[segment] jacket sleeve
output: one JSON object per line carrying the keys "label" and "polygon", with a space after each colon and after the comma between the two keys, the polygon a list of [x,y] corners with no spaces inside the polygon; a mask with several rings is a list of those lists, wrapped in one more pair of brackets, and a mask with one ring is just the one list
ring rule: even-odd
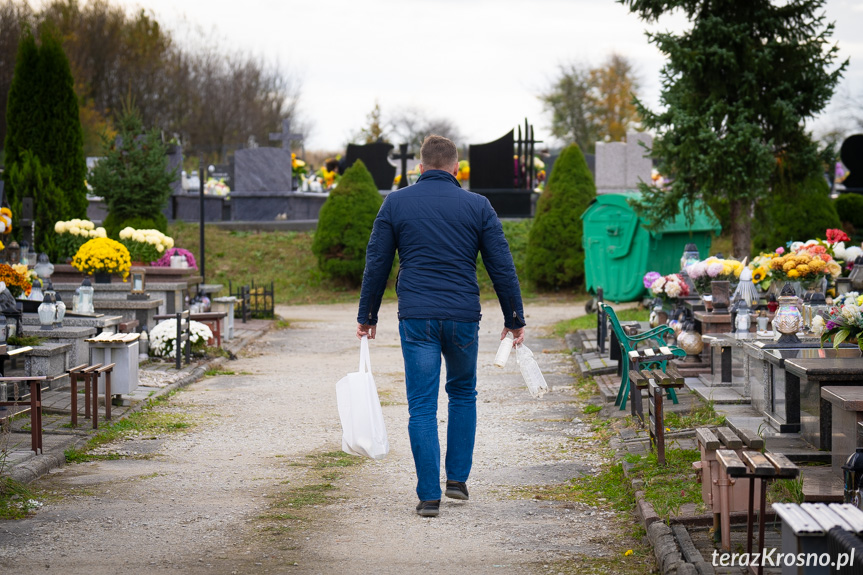
{"label": "jacket sleeve", "polygon": [[358,324],[376,325],[378,320],[378,313],[391,269],[393,264],[396,247],[395,235],[389,215],[390,211],[389,203],[386,198],[375,220],[366,253],[366,262],[364,272],[357,320]]}
{"label": "jacket sleeve", "polygon": [[483,222],[480,238],[480,250],[484,264],[495,289],[504,317],[504,323],[507,328],[516,329],[525,326],[524,314],[519,283],[511,253],[499,219],[486,198],[482,213]]}

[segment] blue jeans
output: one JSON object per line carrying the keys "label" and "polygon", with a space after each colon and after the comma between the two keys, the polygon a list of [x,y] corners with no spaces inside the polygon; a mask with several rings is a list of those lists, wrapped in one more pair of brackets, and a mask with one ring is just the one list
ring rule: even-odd
{"label": "blue jeans", "polygon": [[440,470],[440,447],[437,424],[437,412],[442,354],[446,364],[446,391],[448,395],[448,417],[445,467],[447,480],[465,482],[471,470],[476,428],[476,378],[479,322],[459,322],[450,320],[404,319],[398,323],[405,366],[407,395],[409,410],[409,435],[418,479],[416,492],[421,501],[441,499]]}

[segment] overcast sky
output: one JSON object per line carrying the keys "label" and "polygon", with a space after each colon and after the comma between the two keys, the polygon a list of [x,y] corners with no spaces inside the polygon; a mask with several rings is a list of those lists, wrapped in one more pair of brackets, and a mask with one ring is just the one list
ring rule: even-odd
{"label": "overcast sky", "polygon": [[[645,24],[613,0],[309,0],[217,2],[210,0],[121,0],[124,5],[152,10],[167,28],[189,31],[189,23],[216,32],[211,37],[229,51],[244,50],[276,62],[302,82],[300,113],[310,127],[306,149],[340,150],[350,135],[362,127],[376,100],[385,115],[406,107],[418,107],[430,116],[452,119],[470,143],[482,143],[499,137],[527,118],[536,126],[537,136],[547,141],[549,120],[536,96],[553,81],[560,65],[575,61],[595,66],[614,51],[633,61],[641,83],[640,96],[651,105],[658,102],[659,87],[658,74],[664,59],[645,37]],[[827,18],[837,24],[834,36],[843,57],[852,59],[839,93],[863,95],[863,0],[827,0]],[[835,97],[833,107],[814,127],[818,132],[837,123],[841,113]],[[661,21],[659,28],[681,29],[686,23],[680,16]]]}

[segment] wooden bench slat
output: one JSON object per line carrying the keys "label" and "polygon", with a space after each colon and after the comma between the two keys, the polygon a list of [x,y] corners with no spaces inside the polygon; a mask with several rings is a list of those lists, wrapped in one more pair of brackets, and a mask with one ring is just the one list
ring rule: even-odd
{"label": "wooden bench slat", "polygon": [[767,452],[763,455],[775,466],[778,475],[785,477],[796,477],[800,471],[799,467],[788,459],[785,455],[778,453]]}
{"label": "wooden bench slat", "polygon": [[735,450],[743,448],[743,443],[731,429],[727,427],[721,427],[717,429],[717,434],[720,440],[727,449]]}
{"label": "wooden bench slat", "polygon": [[743,451],[741,454],[743,460],[753,474],[758,477],[775,476],[777,471],[773,464],[763,455],[757,451]]}
{"label": "wooden bench slat", "polygon": [[751,430],[745,429],[738,429],[737,434],[744,444],[751,449],[761,451],[764,447],[764,440]]}
{"label": "wooden bench slat", "polygon": [[636,387],[641,388],[648,386],[648,378],[644,377],[642,373],[637,370],[630,370],[629,372],[630,380]]}
{"label": "wooden bench slat", "polygon": [[720,448],[721,444],[719,440],[714,433],[707,428],[699,428],[695,430],[698,444],[704,447],[705,451],[712,452]]}
{"label": "wooden bench slat", "polygon": [[109,364],[109,365],[101,367],[100,368],[96,370],[100,374],[105,372],[112,371],[116,364],[114,363]]}
{"label": "wooden bench slat", "polygon": [[655,369],[650,371],[653,378],[657,385],[664,386],[671,383],[671,378],[665,373],[661,370]]}
{"label": "wooden bench slat", "polygon": [[680,372],[678,368],[673,363],[669,362],[666,368],[666,373],[674,380],[674,384],[677,386],[683,387],[685,383],[685,378]]}
{"label": "wooden bench slat", "polygon": [[729,476],[738,476],[746,473],[747,467],[733,450],[725,449],[720,449],[716,451],[716,456],[720,464],[726,471]]}
{"label": "wooden bench slat", "polygon": [[651,348],[645,348],[643,351],[643,355],[647,357],[652,357],[656,355],[653,349]]}

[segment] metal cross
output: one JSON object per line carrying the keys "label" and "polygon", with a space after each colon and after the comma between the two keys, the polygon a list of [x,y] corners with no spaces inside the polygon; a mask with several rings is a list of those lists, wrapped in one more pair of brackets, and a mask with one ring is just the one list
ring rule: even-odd
{"label": "metal cross", "polygon": [[291,150],[291,140],[300,140],[303,138],[302,134],[296,133],[298,134],[291,133],[290,126],[291,123],[289,119],[284,119],[282,122],[282,131],[275,133],[269,133],[269,141],[281,141],[283,150],[284,148],[289,154]]}
{"label": "metal cross", "polygon": [[408,143],[403,143],[399,145],[399,153],[392,156],[394,160],[401,160],[401,177],[399,182],[398,189],[402,189],[408,185],[407,180],[407,160],[416,158],[414,153],[408,153]]}

